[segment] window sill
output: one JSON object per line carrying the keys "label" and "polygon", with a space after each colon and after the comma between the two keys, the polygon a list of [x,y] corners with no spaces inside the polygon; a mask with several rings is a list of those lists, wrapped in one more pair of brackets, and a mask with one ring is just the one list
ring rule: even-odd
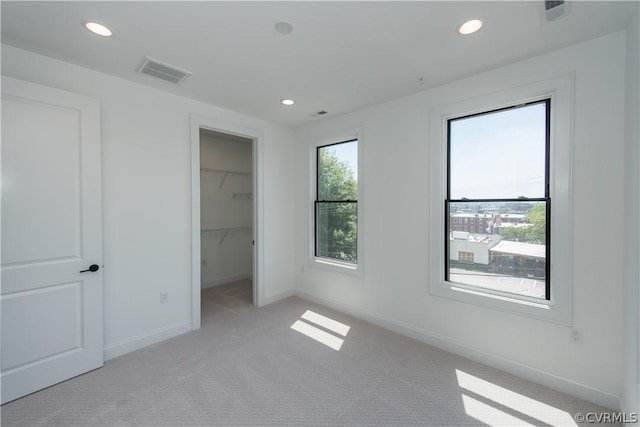
{"label": "window sill", "polygon": [[307,265],[308,267],[321,270],[330,271],[336,272],[353,276],[363,276],[363,269],[362,264],[353,264],[325,258],[313,257],[309,259]]}
{"label": "window sill", "polygon": [[482,290],[453,283],[442,281],[431,286],[430,293],[433,295],[489,309],[503,311],[547,321],[564,325],[570,325],[571,321],[569,310],[561,310],[559,306],[553,303],[553,301],[531,298],[507,295],[501,293]]}

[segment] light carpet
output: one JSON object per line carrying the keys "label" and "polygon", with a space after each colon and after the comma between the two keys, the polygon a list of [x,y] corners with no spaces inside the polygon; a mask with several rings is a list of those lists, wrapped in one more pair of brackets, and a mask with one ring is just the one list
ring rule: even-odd
{"label": "light carpet", "polygon": [[[251,287],[245,282],[204,290],[202,300],[203,323],[200,329],[106,362],[104,367],[4,405],[1,409],[2,426],[315,426],[359,425],[364,426],[442,426],[521,425],[554,426],[575,425],[573,414],[606,411],[598,406],[438,349],[296,297],[289,298],[262,308],[254,308],[250,303]],[[297,321],[301,330],[309,331],[313,338],[291,328]],[[315,313],[340,323],[327,323]]]}

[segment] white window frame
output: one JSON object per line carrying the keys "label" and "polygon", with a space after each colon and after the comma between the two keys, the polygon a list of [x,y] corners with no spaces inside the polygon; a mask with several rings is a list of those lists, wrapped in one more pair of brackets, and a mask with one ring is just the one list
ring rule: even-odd
{"label": "white window frame", "polygon": [[[572,176],[573,83],[574,76],[570,74],[442,106],[432,108],[430,116],[431,134],[430,159],[430,267],[430,294],[492,309],[501,310],[562,324],[570,325],[572,320],[572,276],[571,233],[572,201],[571,196]],[[550,232],[551,236],[550,277],[550,299],[546,300],[465,286],[445,281],[445,221],[447,120],[512,106],[550,97],[551,103],[549,182],[550,186],[551,210]]]}
{"label": "white window frame", "polygon": [[[306,263],[307,267],[315,268],[358,276],[364,276],[364,223],[363,159],[363,136],[362,127],[348,130],[326,133],[321,136],[310,137],[308,162],[309,178],[308,192],[307,235],[307,258]],[[357,264],[348,263],[337,260],[315,256],[315,206],[317,183],[317,148],[333,144],[354,140],[358,140],[358,170],[357,177],[358,183],[357,216]]]}

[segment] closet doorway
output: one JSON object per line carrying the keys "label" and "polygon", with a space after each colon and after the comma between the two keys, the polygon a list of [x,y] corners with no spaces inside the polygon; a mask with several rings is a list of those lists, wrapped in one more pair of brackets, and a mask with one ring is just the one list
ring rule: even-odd
{"label": "closet doorway", "polygon": [[217,308],[234,310],[247,308],[253,305],[253,171],[252,140],[246,138],[205,129],[200,129],[200,181],[201,267],[201,303],[203,320]]}
{"label": "closet doorway", "polygon": [[192,253],[193,289],[192,329],[200,328],[201,323],[214,318],[216,311],[245,309],[260,305],[259,280],[259,254],[257,243],[259,201],[257,196],[259,181],[256,176],[259,138],[261,133],[247,129],[229,129],[222,126],[212,126],[202,123],[202,119],[192,117]]}

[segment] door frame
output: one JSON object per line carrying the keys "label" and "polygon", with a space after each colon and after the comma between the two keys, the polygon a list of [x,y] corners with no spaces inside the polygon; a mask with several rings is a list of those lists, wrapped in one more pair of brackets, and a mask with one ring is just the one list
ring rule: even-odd
{"label": "door frame", "polygon": [[200,205],[201,201],[200,186],[200,128],[245,138],[252,141],[253,202],[252,206],[253,212],[253,304],[258,307],[264,305],[264,298],[262,286],[263,276],[263,222],[263,193],[262,188],[264,180],[262,178],[264,160],[263,133],[259,130],[196,114],[190,114],[191,167],[191,229],[192,241],[191,252],[192,330],[199,329],[201,324],[201,230]]}

